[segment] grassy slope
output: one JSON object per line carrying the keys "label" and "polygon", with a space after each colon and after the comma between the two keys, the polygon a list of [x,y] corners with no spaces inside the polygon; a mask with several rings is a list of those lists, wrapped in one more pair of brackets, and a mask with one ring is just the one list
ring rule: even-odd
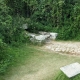
{"label": "grassy slope", "polygon": [[24,46],[20,46],[22,47],[16,49],[15,47],[13,50],[15,55],[17,55],[13,57],[14,61],[13,65],[10,66],[5,75],[0,75],[0,80],[54,80],[54,78],[56,75],[60,70],[59,68],[66,65],[74,62],[79,62],[80,64],[80,57],[76,57],[67,55],[62,55],[51,52],[44,51],[38,50],[37,51],[38,47],[25,45]]}

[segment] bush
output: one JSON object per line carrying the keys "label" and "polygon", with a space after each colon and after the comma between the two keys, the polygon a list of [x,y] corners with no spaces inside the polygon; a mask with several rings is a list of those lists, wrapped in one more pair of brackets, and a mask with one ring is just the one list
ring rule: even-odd
{"label": "bush", "polygon": [[0,38],[0,61],[4,59],[7,55],[7,45],[3,42],[2,41]]}
{"label": "bush", "polygon": [[[15,37],[13,35],[13,31],[14,32],[18,31],[18,30],[11,30],[16,27],[16,28],[17,29],[17,27],[20,25],[17,22],[18,21],[20,21],[20,18],[16,19],[17,16],[22,17],[29,18],[29,31],[37,33],[39,31],[54,31],[53,27],[54,29],[59,28],[58,31],[59,35],[58,39],[67,40],[74,39],[76,36],[76,40],[80,40],[78,36],[76,35],[79,34],[75,32],[80,32],[80,23],[79,25],[80,19],[80,0],[72,0],[74,1],[68,0],[46,0],[48,1],[44,0],[12,0],[14,1],[8,0],[1,0],[0,2],[1,6],[0,4],[0,11],[1,9],[0,13],[1,17],[0,15],[0,30],[2,27],[4,32],[4,28],[7,28],[8,26],[10,32],[9,33],[12,33],[11,35],[9,34],[9,38],[10,38],[7,42],[9,42],[10,39],[13,40],[15,42],[13,38],[11,37]],[[16,21],[16,22],[17,23],[14,23],[13,16]],[[19,36],[18,38],[18,35],[16,39],[21,37]],[[1,29],[0,33],[2,31]],[[14,26],[12,25],[15,24]],[[6,31],[5,32],[6,34]]]}
{"label": "bush", "polygon": [[79,29],[76,28],[72,26],[64,26],[60,28],[58,28],[57,33],[58,31],[58,35],[57,39],[64,40],[73,40],[77,38],[75,37],[77,37],[79,33]]}
{"label": "bush", "polygon": [[5,71],[6,69],[10,63],[11,56],[10,53],[10,48],[6,45],[8,44],[4,43],[0,38],[0,73],[6,72]]}
{"label": "bush", "polygon": [[22,17],[16,16],[16,18],[12,17],[11,16],[11,20],[9,19],[11,21],[9,25],[8,23],[5,25],[1,25],[0,28],[0,37],[2,38],[3,42],[5,42],[7,44],[12,44],[16,43],[14,44],[21,43],[25,40],[25,38],[24,34],[25,36],[24,31],[22,28],[22,25],[25,21],[26,20]]}

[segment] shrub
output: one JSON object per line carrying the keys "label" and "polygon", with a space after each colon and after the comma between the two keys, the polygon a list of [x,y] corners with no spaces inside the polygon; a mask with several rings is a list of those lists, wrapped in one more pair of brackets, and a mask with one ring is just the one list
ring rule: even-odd
{"label": "shrub", "polygon": [[5,71],[6,69],[10,63],[11,56],[10,55],[9,50],[10,50],[6,43],[4,43],[0,38],[0,73],[6,72]]}

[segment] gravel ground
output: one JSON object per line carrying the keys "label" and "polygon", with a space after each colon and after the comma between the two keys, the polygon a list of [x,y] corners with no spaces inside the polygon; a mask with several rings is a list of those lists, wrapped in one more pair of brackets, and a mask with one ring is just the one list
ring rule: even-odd
{"label": "gravel ground", "polygon": [[61,52],[70,54],[79,55],[80,55],[80,42],[76,42],[68,41],[49,41],[51,42],[47,42],[46,45],[42,46],[46,49],[51,50],[55,52]]}

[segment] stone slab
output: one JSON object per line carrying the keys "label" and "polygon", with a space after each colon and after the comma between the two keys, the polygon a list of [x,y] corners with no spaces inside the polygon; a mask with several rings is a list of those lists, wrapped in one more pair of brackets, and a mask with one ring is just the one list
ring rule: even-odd
{"label": "stone slab", "polygon": [[55,40],[58,34],[59,33],[51,33],[53,32],[50,33],[51,37],[50,38],[54,40]]}
{"label": "stone slab", "polygon": [[40,41],[44,41],[45,40],[45,36],[43,35],[38,35],[40,36],[35,36],[35,39]]}
{"label": "stone slab", "polygon": [[69,65],[62,67],[60,69],[66,76],[70,78],[75,76],[80,73],[80,64],[76,62],[77,63],[73,63]]}

